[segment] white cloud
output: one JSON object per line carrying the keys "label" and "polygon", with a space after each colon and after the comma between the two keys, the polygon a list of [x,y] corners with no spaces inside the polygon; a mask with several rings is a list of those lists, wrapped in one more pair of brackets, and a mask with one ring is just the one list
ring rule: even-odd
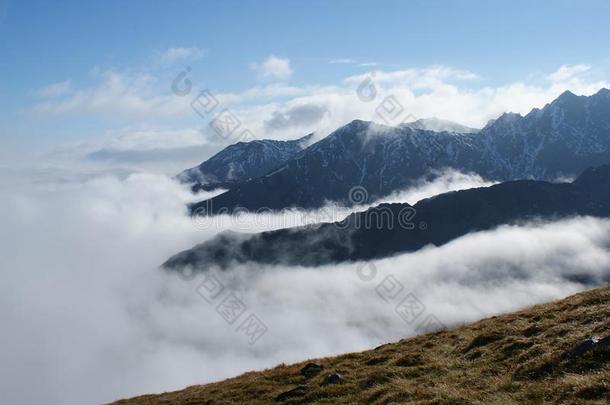
{"label": "white cloud", "polygon": [[313,104],[307,104],[294,107],[282,112],[278,111],[274,112],[272,118],[264,122],[265,128],[272,131],[275,130],[282,130],[286,128],[295,128],[310,127],[318,123],[323,117],[326,111],[325,107]]}
{"label": "white cloud", "polygon": [[383,202],[392,202],[401,203],[406,202],[414,204],[423,199],[447,192],[468,189],[478,187],[485,187],[493,185],[494,183],[484,179],[480,176],[476,174],[463,173],[452,170],[444,170],[433,174],[439,176],[430,181],[422,178],[416,185],[406,190],[398,191],[382,199]]}
{"label": "white cloud", "polygon": [[[259,122],[272,118],[274,114],[301,105],[314,104],[325,107],[328,112],[321,121],[305,130],[316,131],[323,136],[354,119],[370,120],[385,124],[376,111],[381,102],[388,96],[393,96],[403,108],[403,112],[393,124],[397,124],[412,117],[434,117],[450,120],[467,126],[481,128],[491,119],[496,118],[504,112],[528,113],[534,108],[540,108],[553,100],[567,89],[577,94],[590,95],[605,87],[610,87],[610,82],[602,80],[590,80],[580,75],[562,75],[562,81],[536,83],[516,82],[494,87],[477,86],[479,76],[475,73],[442,66],[433,66],[421,69],[407,69],[391,71],[377,70],[362,74],[346,77],[341,86],[327,87],[311,87],[287,101],[245,106],[242,113],[247,118],[249,111],[256,111],[251,120],[245,119],[249,126],[257,131],[271,137],[292,138],[303,134],[304,128],[298,127],[266,132]],[[361,84],[367,91],[373,88],[376,94],[373,100],[364,101],[356,95]],[[239,101],[239,96],[235,95],[234,101]]]}
{"label": "white cloud", "polygon": [[565,65],[561,66],[558,70],[547,76],[547,80],[554,82],[563,82],[573,78],[574,77],[582,74],[589,71],[591,68],[591,66],[582,64],[578,64],[576,65]]}
{"label": "white cloud", "polygon": [[127,128],[111,131],[107,134],[110,138],[103,146],[117,150],[138,150],[169,149],[196,146],[201,146],[209,142],[199,131],[194,129],[169,129],[149,127],[137,128]]}
{"label": "white cloud", "polygon": [[[324,136],[354,119],[372,120],[386,125],[377,112],[380,103],[391,95],[402,107],[402,113],[392,125],[422,117],[435,117],[478,128],[505,112],[527,113],[536,107],[542,107],[567,90],[584,95],[591,95],[603,87],[610,87],[610,82],[603,80],[591,80],[586,74],[584,65],[566,66],[547,76],[555,79],[536,82],[517,81],[498,86],[482,86],[477,73],[444,66],[394,70],[375,70],[362,74],[347,77],[336,85],[311,85],[297,86],[276,82],[255,86],[240,92],[215,93],[223,108],[229,108],[257,138],[288,139],[299,137],[311,132]],[[129,123],[154,121],[168,127],[167,121],[188,117],[199,120],[189,105],[191,97],[180,97],[162,92],[169,91],[170,83],[164,83],[151,74],[105,71],[94,75],[95,85],[85,88],[73,89],[62,97],[41,101],[36,107],[36,111],[57,115],[68,114],[101,116],[110,120],[123,120]],[[269,126],[264,124],[289,111],[298,111],[314,104],[327,112],[317,120],[286,120],[284,125]],[[364,100],[356,94],[364,82],[366,90],[373,87],[376,94],[372,100]],[[262,73],[263,67],[257,63],[256,69]],[[290,70],[288,60],[283,67]],[[192,95],[198,92],[195,84]]]}
{"label": "white cloud", "polygon": [[[222,379],[245,371],[308,358],[361,350],[413,334],[418,322],[406,324],[374,290],[387,275],[393,275],[426,306],[424,316],[434,315],[446,324],[460,323],[565,296],[588,287],[573,280],[610,277],[610,221],[582,218],[551,224],[506,227],[461,238],[447,245],[374,262],[377,274],[372,281],[363,281],[356,275],[357,263],[311,269],[258,266],[242,266],[216,275],[268,326],[268,331],[254,347],[194,291],[202,277],[188,281],[160,272],[157,266],[173,253],[207,239],[221,229],[213,221],[192,223],[183,206],[194,197],[165,177],[141,174],[122,180],[106,177],[75,185],[47,185],[43,190],[31,186],[19,191],[0,190],[0,214],[2,218],[0,254],[4,259],[0,298],[3,329],[0,339],[5,355],[0,367],[0,390],[6,403],[19,404],[33,403],[74,404],[107,402],[126,396],[181,388],[187,385]],[[257,223],[256,215],[239,220]],[[31,389],[31,381],[37,381],[37,390]]]}
{"label": "white cloud", "polygon": [[[91,75],[96,84],[90,87],[75,89],[61,97],[41,102],[35,106],[35,111],[52,115],[99,115],[111,119],[130,119],[134,120],[182,117],[193,113],[188,103],[191,99],[168,94],[171,83],[163,86],[154,75],[143,73],[136,73],[120,72],[112,70],[101,71],[95,70]],[[168,90],[162,93],[160,86]]]}
{"label": "white cloud", "polygon": [[70,169],[80,172],[133,172],[148,171],[173,175],[177,174],[185,169],[199,164],[210,157],[225,145],[216,138],[205,134],[198,128],[174,128],[142,124],[128,126],[118,129],[112,129],[95,138],[84,141],[66,142],[54,145],[53,149],[37,159],[36,166],[46,165],[45,170],[50,170],[48,166],[52,167],[59,166],[65,170]]}
{"label": "white cloud", "polygon": [[159,59],[161,63],[166,64],[170,64],[180,60],[188,59],[192,60],[201,58],[204,52],[200,48],[194,47],[174,47],[166,50],[159,55]]}
{"label": "white cloud", "polygon": [[377,66],[380,64],[376,62],[359,62],[355,60],[346,58],[342,58],[344,59],[337,59],[331,60],[327,63],[332,64],[343,64],[356,65],[362,67],[370,67]]}
{"label": "white cloud", "polygon": [[260,79],[267,80],[287,80],[293,75],[293,71],[290,65],[290,60],[286,58],[282,58],[271,55],[260,63],[252,63],[251,67],[257,74]]}
{"label": "white cloud", "polygon": [[331,64],[354,64],[358,63],[354,60],[347,58],[341,58],[339,59],[334,59],[329,61],[328,63]]}
{"label": "white cloud", "polygon": [[369,72],[363,74],[347,77],[345,80],[346,83],[359,83],[368,77],[373,76],[376,82],[384,83],[405,84],[409,84],[416,87],[428,87],[447,80],[473,80],[479,78],[476,74],[472,72],[444,66],[432,66],[421,69],[409,69],[390,71],[384,71],[380,70]]}
{"label": "white cloud", "polygon": [[321,87],[313,86],[304,86],[300,87],[287,85],[283,83],[273,83],[262,86],[258,85],[241,92],[225,93],[219,93],[216,97],[224,103],[240,104],[247,103],[258,103],[271,100],[271,101],[275,101],[279,99],[307,95],[307,94],[316,92]]}
{"label": "white cloud", "polygon": [[71,87],[71,80],[67,80],[60,82],[51,84],[41,89],[36,92],[37,96],[41,98],[56,98],[62,96],[66,94],[70,91]]}

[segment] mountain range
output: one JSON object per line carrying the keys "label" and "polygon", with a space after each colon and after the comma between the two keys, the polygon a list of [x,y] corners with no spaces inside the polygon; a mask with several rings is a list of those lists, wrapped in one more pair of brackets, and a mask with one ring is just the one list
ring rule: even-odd
{"label": "mountain range", "polygon": [[247,142],[239,142],[225,148],[198,166],[185,170],[176,176],[178,180],[192,186],[193,191],[205,190],[207,191],[220,188],[230,188],[234,185],[265,174],[276,167],[282,164],[308,146],[312,139],[313,133],[298,139],[288,141],[268,140],[255,140]]}
{"label": "mountain range", "polygon": [[318,224],[301,227],[283,229],[255,234],[223,233],[208,241],[173,256],[163,265],[167,269],[179,270],[186,267],[203,270],[214,267],[225,268],[235,263],[256,262],[254,263],[312,266],[349,261],[361,261],[381,258],[405,252],[414,251],[428,245],[438,246],[472,232],[490,230],[501,225],[534,220],[553,220],[573,216],[587,216],[610,217],[610,164],[587,170],[571,183],[555,183],[531,180],[512,181],[485,187],[446,193],[420,201],[412,206],[407,203],[381,204],[365,211],[352,214],[340,222]]}
{"label": "mountain range", "polygon": [[[231,164],[222,164],[222,158],[214,159],[214,164],[205,162],[206,168],[200,173],[219,173],[204,179],[212,183],[230,180],[229,190],[213,198],[191,205],[193,213],[210,215],[242,208],[254,211],[262,208],[276,210],[291,207],[307,209],[318,208],[329,202],[352,205],[350,191],[356,186],[365,188],[368,202],[372,202],[413,185],[424,176],[446,168],[475,173],[490,180],[503,181],[521,179],[554,180],[560,178],[573,177],[589,167],[610,163],[610,90],[603,89],[591,96],[577,96],[568,91],[541,109],[535,109],[526,115],[507,113],[488,123],[483,129],[464,132],[430,130],[431,124],[415,123],[392,127],[356,120],[338,129],[323,139],[300,150],[298,146],[290,147],[288,152],[264,160],[266,165],[259,165],[256,159],[248,159],[257,170],[241,171],[239,176],[232,173]],[[184,174],[182,178],[197,178]]]}
{"label": "mountain range", "polygon": [[[180,182],[192,185],[193,191],[220,189],[228,189],[252,178],[259,177],[280,166],[308,146],[313,143],[313,133],[295,140],[282,141],[267,139],[240,142],[230,145],[199,165],[179,173],[176,177]],[[434,118],[426,118],[403,124],[406,127],[440,132],[473,133],[480,131],[451,121]]]}
{"label": "mountain range", "polygon": [[428,130],[438,132],[472,133],[476,133],[480,131],[480,129],[473,128],[462,125],[448,120],[444,120],[433,117],[429,118],[419,119],[415,121],[407,123],[402,124],[401,126],[406,127],[413,128],[411,129]]}

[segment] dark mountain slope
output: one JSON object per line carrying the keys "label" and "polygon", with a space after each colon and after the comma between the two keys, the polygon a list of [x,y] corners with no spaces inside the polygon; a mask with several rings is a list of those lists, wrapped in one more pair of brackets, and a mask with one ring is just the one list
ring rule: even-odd
{"label": "dark mountain slope", "polygon": [[423,200],[412,206],[408,204],[382,204],[366,211],[353,214],[341,222],[278,230],[253,235],[226,233],[186,251],[179,253],[168,260],[163,266],[170,269],[180,269],[189,265],[200,271],[213,266],[227,267],[234,262],[250,262],[312,266],[337,262],[376,259],[419,249],[429,244],[438,246],[471,232],[493,229],[500,225],[535,219],[551,220],[576,215],[610,217],[610,165],[588,170],[572,183],[550,183],[541,181],[525,180],[502,183],[489,187],[452,192]]}

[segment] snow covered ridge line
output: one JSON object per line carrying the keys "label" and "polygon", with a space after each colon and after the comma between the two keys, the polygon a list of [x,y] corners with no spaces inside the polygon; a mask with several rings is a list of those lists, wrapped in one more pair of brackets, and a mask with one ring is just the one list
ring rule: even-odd
{"label": "snow covered ridge line", "polygon": [[[307,226],[316,227],[323,223],[332,223],[337,229],[374,230],[391,230],[395,229],[412,230],[417,229],[426,231],[428,224],[424,221],[415,222],[417,212],[415,208],[407,204],[398,211],[392,210],[388,204],[367,204],[369,201],[367,189],[359,185],[350,190],[348,198],[350,202],[350,207],[333,204],[314,210],[298,207],[285,208],[278,212],[268,207],[262,207],[252,211],[242,206],[231,210],[225,207],[218,210],[213,209],[213,200],[207,200],[205,205],[200,205],[191,212],[191,219],[202,229],[226,229],[228,224],[230,229],[243,232],[253,231],[263,229],[281,229]],[[361,212],[362,215],[349,215],[354,212]]]}
{"label": "snow covered ridge line", "polygon": [[438,132],[416,129],[405,126],[391,127],[358,120],[353,121],[302,151],[268,174],[245,181],[214,198],[213,208],[241,206],[255,211],[258,207],[269,207],[275,210],[295,206],[313,209],[323,206],[326,201],[345,203],[348,191],[355,185],[364,185],[374,200],[384,198],[401,189],[411,187],[431,170],[446,168],[473,173],[493,181],[505,181],[523,179],[550,180],[578,175],[589,167],[610,163],[610,90],[602,89],[591,97],[582,97],[566,92],[542,109],[533,111],[524,116],[505,114],[477,133]]}
{"label": "snow covered ridge line", "polygon": [[182,183],[191,184],[193,191],[219,189],[226,189],[234,185],[252,178],[264,175],[291,158],[308,146],[314,134],[310,134],[298,139],[286,141],[268,140],[259,140],[248,142],[239,142],[225,148],[199,165],[182,172],[175,177]]}

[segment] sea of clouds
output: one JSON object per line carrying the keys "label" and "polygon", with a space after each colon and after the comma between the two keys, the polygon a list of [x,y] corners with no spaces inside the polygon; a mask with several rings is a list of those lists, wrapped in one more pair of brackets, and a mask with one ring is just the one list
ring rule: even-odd
{"label": "sea of clouds", "polygon": [[[212,274],[248,308],[245,314],[255,314],[268,329],[252,346],[245,335],[236,330],[240,320],[230,325],[197,291],[206,276],[182,277],[158,269],[170,255],[210,238],[225,229],[252,232],[324,220],[339,219],[350,211],[339,207],[316,212],[287,211],[280,215],[268,214],[191,220],[185,204],[205,196],[195,196],[164,175],[138,173],[125,176],[106,175],[66,182],[22,183],[0,188],[0,255],[2,278],[0,285],[0,314],[2,319],[0,381],[3,402],[14,404],[77,404],[106,402],[128,396],[170,390],[221,379],[247,371],[310,358],[366,349],[416,333],[422,321],[431,317],[448,327],[568,295],[610,280],[610,220],[574,218],[552,223],[533,223],[464,236],[448,244],[373,262],[306,268],[267,267],[244,265]],[[393,196],[392,200],[413,202],[440,192],[490,184],[475,176],[445,171],[439,178]],[[405,320],[395,311],[397,303],[410,292],[420,305],[421,313],[415,320]],[[388,280],[402,287],[399,295],[390,299],[385,293]]]}

